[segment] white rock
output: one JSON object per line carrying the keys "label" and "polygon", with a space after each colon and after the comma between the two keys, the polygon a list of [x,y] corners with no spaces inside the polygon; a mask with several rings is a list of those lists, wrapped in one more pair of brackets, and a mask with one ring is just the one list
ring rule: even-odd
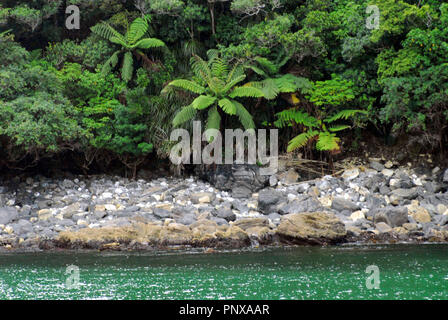
{"label": "white rock", "polygon": [[389,169],[385,169],[381,171],[381,172],[384,176],[389,177],[393,176],[394,172],[394,171]]}
{"label": "white rock", "polygon": [[384,165],[384,167],[388,169],[392,168],[394,164],[393,163],[393,162],[389,160],[390,161],[387,161]]}
{"label": "white rock", "polygon": [[347,180],[352,180],[359,176],[360,173],[358,168],[354,168],[354,169],[347,170],[343,173],[342,177]]}
{"label": "white rock", "polygon": [[104,199],[108,199],[113,197],[112,193],[108,192],[105,192],[100,196]]}
{"label": "white rock", "polygon": [[365,219],[365,215],[363,211],[359,210],[360,211],[356,211],[351,214],[350,218],[354,221],[356,221],[360,219]]}
{"label": "white rock", "polygon": [[115,205],[111,204],[106,204],[105,207],[106,210],[109,211],[117,211],[117,207]]}

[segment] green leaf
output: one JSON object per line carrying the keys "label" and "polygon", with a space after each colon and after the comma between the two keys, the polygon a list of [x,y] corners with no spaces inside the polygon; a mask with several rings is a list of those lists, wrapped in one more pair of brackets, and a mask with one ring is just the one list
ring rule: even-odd
{"label": "green leaf", "polygon": [[132,53],[130,52],[126,52],[124,56],[123,62],[122,73],[122,78],[125,82],[129,82],[132,78],[133,72],[133,62]]}
{"label": "green leaf", "polygon": [[234,106],[235,104],[236,110],[236,114],[238,117],[243,126],[246,130],[251,129],[255,129],[255,124],[251,115],[244,107],[243,105],[236,101],[233,101]]}
{"label": "green leaf", "polygon": [[292,139],[288,144],[288,146],[287,151],[290,152],[303,147],[307,145],[309,141],[319,134],[315,131],[309,131],[301,134]]}
{"label": "green leaf", "polygon": [[161,47],[165,46],[165,43],[162,41],[158,39],[154,38],[146,38],[139,41],[131,47],[134,48],[147,49],[152,48]]}
{"label": "green leaf", "polygon": [[316,144],[316,149],[320,151],[332,151],[339,150],[339,145],[340,139],[334,134],[327,132],[320,132],[318,140]]}
{"label": "green leaf", "polygon": [[221,117],[219,114],[219,113],[216,106],[214,107],[209,109],[207,122],[206,129],[214,129],[218,130],[220,129]]}
{"label": "green leaf", "polygon": [[171,86],[179,88],[190,91],[197,94],[203,94],[206,90],[204,87],[192,81],[183,79],[177,79],[169,83],[169,86]]}
{"label": "green leaf", "polygon": [[173,126],[176,127],[192,119],[196,116],[197,111],[191,105],[189,106],[183,107],[176,115],[173,120]]}
{"label": "green leaf", "polygon": [[225,112],[230,115],[235,115],[236,113],[236,107],[232,101],[228,99],[224,98],[224,99],[219,100],[218,104],[223,110]]}
{"label": "green leaf", "polygon": [[258,89],[254,87],[245,86],[241,87],[237,87],[233,89],[229,96],[232,98],[239,97],[250,97],[257,98],[264,97],[264,96],[263,92],[259,89]]}
{"label": "green leaf", "polygon": [[201,110],[205,109],[214,103],[217,99],[218,98],[206,95],[201,95],[195,99],[192,103],[193,108],[198,109],[196,110]]}

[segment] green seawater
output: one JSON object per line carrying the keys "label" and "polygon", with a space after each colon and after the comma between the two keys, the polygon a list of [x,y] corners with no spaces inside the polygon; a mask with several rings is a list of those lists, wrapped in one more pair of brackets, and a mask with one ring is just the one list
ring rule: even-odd
{"label": "green seawater", "polygon": [[[312,247],[264,249],[239,252],[234,251],[206,254],[198,252],[135,253],[62,253],[0,254],[0,299],[285,299],[448,299],[448,245],[388,245],[384,246]],[[366,267],[376,265],[379,271],[380,289],[368,289],[366,283],[373,284],[372,273],[366,273]],[[79,267],[79,282],[76,282],[76,273],[67,273],[67,265]]]}

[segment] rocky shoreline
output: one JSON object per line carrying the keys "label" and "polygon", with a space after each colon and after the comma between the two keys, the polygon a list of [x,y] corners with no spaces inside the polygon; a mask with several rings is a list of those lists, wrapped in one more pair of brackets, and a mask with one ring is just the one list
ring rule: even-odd
{"label": "rocky shoreline", "polygon": [[206,249],[296,245],[326,245],[347,243],[448,242],[448,171],[437,167],[425,170],[406,167],[397,167],[390,161],[383,163],[378,159],[364,166],[359,166],[346,170],[339,177],[327,176],[309,181],[300,181],[299,175],[292,169],[270,177],[257,177],[256,168],[240,167],[225,170],[226,174],[221,176],[215,172],[209,182],[194,178],[162,178],[132,181],[122,177],[100,176],[83,176],[61,179],[38,176],[0,181],[0,252],[82,249],[109,250],[152,250],[186,248],[202,248]]}

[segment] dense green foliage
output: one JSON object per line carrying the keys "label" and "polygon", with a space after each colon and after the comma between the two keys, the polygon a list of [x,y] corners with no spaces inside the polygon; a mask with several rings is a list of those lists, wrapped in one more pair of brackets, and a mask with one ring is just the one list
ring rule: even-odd
{"label": "dense green foliage", "polygon": [[[87,170],[92,163],[103,165],[117,159],[134,172],[150,153],[166,158],[169,148],[168,136],[175,125],[187,125],[193,119],[202,119],[209,128],[234,128],[281,127],[283,151],[306,147],[310,156],[343,151],[353,128],[385,137],[412,136],[414,144],[420,144],[429,151],[445,152],[448,142],[448,4],[437,0],[334,0],[103,0],[3,0],[0,5],[0,150],[1,164],[12,167],[21,167],[61,152],[73,152],[84,156],[80,166]],[[74,4],[80,8],[80,30],[67,30],[65,8]],[[365,11],[372,4],[379,6],[379,28],[366,27],[371,14]]]}

